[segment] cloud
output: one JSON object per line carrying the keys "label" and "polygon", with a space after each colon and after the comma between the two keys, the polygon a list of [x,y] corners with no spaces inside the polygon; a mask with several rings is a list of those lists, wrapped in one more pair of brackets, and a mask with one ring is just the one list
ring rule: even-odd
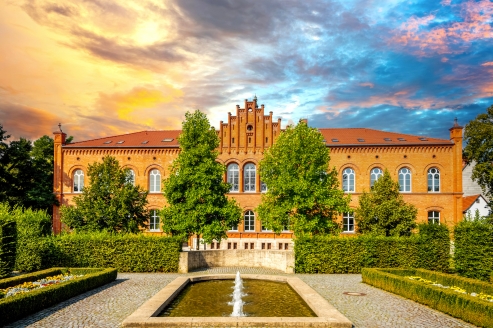
{"label": "cloud", "polygon": [[[470,1],[457,5],[453,6],[458,19],[451,21],[432,14],[422,17],[413,16],[401,24],[399,28],[395,30],[393,37],[389,40],[390,44],[399,45],[415,54],[419,56],[431,56],[437,54],[451,54],[462,53],[470,47],[470,42],[477,40],[493,39],[493,29],[491,25],[493,22],[493,2],[486,0],[479,1]],[[450,2],[442,3],[448,6]]]}
{"label": "cloud", "polygon": [[36,108],[19,105],[2,101],[0,103],[0,122],[3,126],[3,129],[7,131],[7,133],[11,135],[11,140],[16,140],[21,137],[34,140],[44,135],[51,135],[51,132],[56,130],[60,118],[49,112]]}

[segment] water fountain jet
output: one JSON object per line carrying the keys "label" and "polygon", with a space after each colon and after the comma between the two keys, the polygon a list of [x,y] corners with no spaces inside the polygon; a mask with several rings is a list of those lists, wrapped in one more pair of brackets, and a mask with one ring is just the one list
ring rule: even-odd
{"label": "water fountain jet", "polygon": [[243,308],[244,302],[242,301],[243,291],[243,284],[240,276],[240,272],[238,270],[237,272],[235,282],[234,290],[232,296],[233,294],[233,300],[230,304],[234,305],[233,306],[233,311],[231,315],[233,317],[241,317],[246,315],[243,312]]}

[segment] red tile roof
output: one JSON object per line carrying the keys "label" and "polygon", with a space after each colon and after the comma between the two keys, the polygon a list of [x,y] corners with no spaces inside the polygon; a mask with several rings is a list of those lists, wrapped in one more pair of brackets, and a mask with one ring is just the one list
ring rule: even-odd
{"label": "red tile roof", "polygon": [[95,147],[114,148],[116,147],[121,148],[129,147],[134,148],[139,147],[178,147],[178,137],[182,130],[166,130],[164,131],[144,131],[120,135],[71,143],[64,146],[64,148],[84,148],[86,147],[91,148]]}
{"label": "red tile roof", "polygon": [[463,212],[466,212],[473,204],[476,200],[476,199],[482,195],[478,194],[477,195],[467,196],[463,197]]}
{"label": "red tile roof", "polygon": [[335,146],[362,145],[419,145],[435,144],[453,145],[452,141],[444,139],[431,138],[419,136],[389,132],[365,128],[321,128],[319,130],[325,138],[327,145],[331,147]]}
{"label": "red tile roof", "polygon": [[[321,128],[319,130],[325,138],[326,143],[329,147],[344,146],[354,146],[375,145],[379,146],[390,145],[420,145],[435,144],[452,145],[452,141],[443,139],[431,138],[363,128]],[[145,131],[90,140],[72,143],[63,146],[67,148],[85,148],[102,147],[106,148],[145,147],[178,147],[178,143],[177,139],[182,130],[166,130],[162,131]]]}

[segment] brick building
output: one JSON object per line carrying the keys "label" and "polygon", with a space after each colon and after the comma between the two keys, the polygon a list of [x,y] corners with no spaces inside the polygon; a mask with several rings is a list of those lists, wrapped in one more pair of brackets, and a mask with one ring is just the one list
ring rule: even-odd
{"label": "brick building", "polygon": [[[393,178],[399,181],[405,201],[414,204],[418,209],[418,222],[432,221],[452,226],[462,218],[462,128],[456,123],[450,130],[450,140],[422,137],[362,128],[320,128],[331,156],[330,166],[336,168],[339,173],[341,188],[352,195],[350,207],[358,206],[358,198],[364,190],[368,191],[373,183],[388,169]],[[218,160],[227,167],[224,179],[233,185],[229,196],[236,199],[243,210],[243,222],[228,232],[228,239],[221,244],[207,245],[207,248],[249,248],[282,249],[291,248],[292,232],[286,231],[278,235],[264,229],[254,210],[261,200],[261,193],[266,191],[267,186],[261,182],[258,172],[258,165],[263,156],[264,150],[271,146],[281,131],[281,119],[274,120],[273,112],[265,113],[264,105],[258,106],[256,98],[244,101],[244,107],[236,106],[236,115],[229,114],[226,122],[221,121],[218,133],[220,140]],[[72,200],[88,182],[86,172],[88,165],[107,156],[114,156],[123,166],[132,170],[135,183],[149,190],[148,202],[151,213],[149,233],[160,234],[159,218],[154,210],[164,207],[167,202],[161,192],[162,179],[169,175],[169,167],[180,151],[177,141],[180,130],[167,131],[145,131],[73,143],[65,144],[65,132],[55,132],[55,153],[54,192],[61,204],[71,204]],[[351,234],[356,230],[352,213],[346,213],[340,218],[344,233]],[[57,234],[62,228],[58,208],[54,206],[53,229]]]}

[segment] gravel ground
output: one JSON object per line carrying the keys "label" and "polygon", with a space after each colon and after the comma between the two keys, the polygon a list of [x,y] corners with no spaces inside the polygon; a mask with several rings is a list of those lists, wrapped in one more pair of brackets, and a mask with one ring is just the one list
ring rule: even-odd
{"label": "gravel ground", "polygon": [[[351,274],[311,275],[297,274],[297,276],[317,291],[350,320],[355,328],[386,327],[476,327],[469,324],[396,295],[381,290],[362,283],[360,274]],[[122,321],[148,299],[181,274],[147,273],[119,273],[116,281],[68,300],[57,305],[41,311],[7,326],[9,327],[119,327]],[[212,268],[205,270],[199,270],[186,275],[192,275],[212,273],[234,273],[238,270],[245,274],[285,274],[275,270],[259,268]],[[365,296],[354,296],[344,295],[343,292],[356,292],[365,293]]]}

